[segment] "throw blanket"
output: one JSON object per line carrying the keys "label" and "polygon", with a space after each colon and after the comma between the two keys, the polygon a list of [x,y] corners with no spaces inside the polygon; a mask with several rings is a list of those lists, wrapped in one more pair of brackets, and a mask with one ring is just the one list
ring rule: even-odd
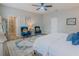
{"label": "throw blanket", "polygon": [[24,51],[27,47],[28,48],[32,47],[33,44],[27,40],[19,40],[21,41],[16,41],[15,43],[17,48],[22,49],[24,49]]}

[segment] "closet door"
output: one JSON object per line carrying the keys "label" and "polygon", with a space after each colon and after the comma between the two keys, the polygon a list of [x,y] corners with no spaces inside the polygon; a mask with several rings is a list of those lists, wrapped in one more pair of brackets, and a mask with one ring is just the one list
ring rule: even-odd
{"label": "closet door", "polygon": [[17,39],[16,38],[16,17],[14,16],[10,16],[8,19],[8,36],[9,40]]}

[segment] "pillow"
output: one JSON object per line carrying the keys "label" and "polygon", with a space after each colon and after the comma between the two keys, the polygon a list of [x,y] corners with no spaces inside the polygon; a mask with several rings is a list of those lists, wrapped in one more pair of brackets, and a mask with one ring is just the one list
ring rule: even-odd
{"label": "pillow", "polygon": [[72,44],[75,45],[79,45],[79,34],[78,36],[79,33],[75,33],[77,34],[73,36],[72,40]]}
{"label": "pillow", "polygon": [[67,40],[67,41],[71,41],[72,43],[72,45],[79,45],[79,32],[75,33],[73,33],[68,35]]}
{"label": "pillow", "polygon": [[72,45],[79,45],[79,39],[77,40],[72,40]]}
{"label": "pillow", "polygon": [[73,37],[77,34],[76,33],[72,33],[68,35],[67,40],[68,41],[72,41]]}

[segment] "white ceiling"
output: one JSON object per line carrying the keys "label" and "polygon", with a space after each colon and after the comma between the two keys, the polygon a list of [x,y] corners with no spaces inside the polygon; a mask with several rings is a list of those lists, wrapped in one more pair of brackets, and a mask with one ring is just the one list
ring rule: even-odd
{"label": "white ceiling", "polygon": [[[57,10],[61,10],[72,9],[73,8],[74,10],[75,7],[79,7],[79,4],[75,3],[74,4],[70,3],[71,4],[65,3],[44,3],[50,5],[50,4],[54,7],[48,8],[49,9],[45,12],[37,11],[36,9],[39,7],[32,6],[34,3],[3,3],[2,5],[15,8],[27,11],[31,12],[38,13],[42,14],[50,12]],[[35,3],[35,4],[39,5],[39,3]]]}

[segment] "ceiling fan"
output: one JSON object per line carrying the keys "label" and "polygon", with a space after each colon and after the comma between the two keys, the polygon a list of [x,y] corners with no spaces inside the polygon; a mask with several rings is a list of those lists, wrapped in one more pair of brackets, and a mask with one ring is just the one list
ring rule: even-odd
{"label": "ceiling fan", "polygon": [[39,7],[35,10],[47,11],[48,6],[49,7],[52,7],[52,5],[47,5],[44,3],[40,3],[40,5],[33,5],[31,6]]}

